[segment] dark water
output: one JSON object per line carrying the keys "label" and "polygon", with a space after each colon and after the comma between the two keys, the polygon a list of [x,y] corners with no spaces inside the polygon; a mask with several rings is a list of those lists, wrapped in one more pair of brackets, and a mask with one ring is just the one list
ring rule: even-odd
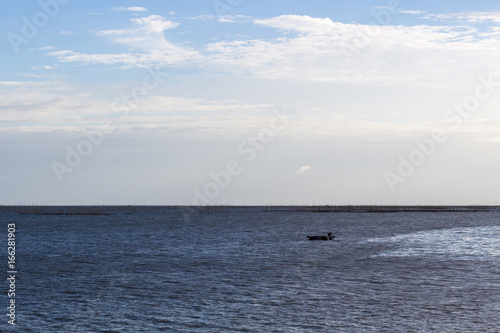
{"label": "dark water", "polygon": [[[6,315],[1,316],[0,331],[39,332],[395,332],[500,332],[500,212],[464,213],[405,213],[371,214],[337,213],[263,213],[191,215],[186,222],[177,209],[168,215],[63,216],[0,215],[1,226],[6,239],[7,223],[15,223],[17,240],[16,328],[9,327]],[[333,230],[338,239],[333,242],[307,242],[306,235],[321,234]],[[6,314],[8,285],[0,300]]]}

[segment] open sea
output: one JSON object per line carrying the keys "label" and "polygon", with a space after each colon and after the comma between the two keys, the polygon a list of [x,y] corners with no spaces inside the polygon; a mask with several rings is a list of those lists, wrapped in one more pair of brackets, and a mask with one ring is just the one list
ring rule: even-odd
{"label": "open sea", "polygon": [[[0,299],[3,312],[0,332],[215,332],[500,332],[500,212],[450,212],[354,213],[262,212],[192,214],[186,219],[177,208],[163,214],[69,215],[0,215],[4,251],[4,287]],[[16,225],[16,326],[8,324],[7,226],[10,222]],[[308,241],[306,235],[321,235],[332,231],[337,237],[335,241]]]}

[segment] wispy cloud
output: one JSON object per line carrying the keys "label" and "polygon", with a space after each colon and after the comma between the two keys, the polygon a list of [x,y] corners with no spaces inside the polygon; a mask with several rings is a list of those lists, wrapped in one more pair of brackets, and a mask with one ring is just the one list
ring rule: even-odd
{"label": "wispy cloud", "polygon": [[308,165],[305,165],[301,167],[296,171],[296,174],[300,174],[310,170],[312,168]]}
{"label": "wispy cloud", "polygon": [[414,15],[418,15],[427,13],[426,11],[414,10],[400,10],[399,13]]}
{"label": "wispy cloud", "polygon": [[[430,26],[426,25],[410,26],[373,26],[335,22],[328,18],[316,18],[304,15],[283,15],[274,18],[254,20],[256,24],[276,28],[284,31],[284,36],[273,39],[251,39],[215,42],[206,46],[212,66],[234,73],[249,74],[270,79],[287,78],[311,81],[344,81],[369,83],[421,81],[428,82],[430,77],[434,77],[437,70],[448,68],[454,73],[458,70],[450,61],[450,57],[459,57],[462,64],[478,64],[476,60],[478,56],[492,60],[495,56],[491,48],[492,43],[500,46],[499,40],[482,41],[476,37],[476,29],[469,27]],[[346,63],[345,56],[347,52],[353,52],[355,60],[352,64]],[[363,42],[363,48],[356,47]],[[487,61],[491,66],[495,61]],[[467,65],[460,69],[466,70]],[[377,30],[377,34],[371,33]]]}
{"label": "wispy cloud", "polygon": [[175,22],[170,21],[159,15],[151,15],[146,17],[140,18],[136,18],[129,20],[137,27],[130,29],[121,29],[105,30],[98,33],[101,35],[124,35],[141,34],[160,33],[168,29],[176,28],[180,24]]}
{"label": "wispy cloud", "polygon": [[[95,128],[102,119],[110,119],[119,133],[146,133],[167,138],[181,138],[187,140],[207,140],[238,139],[255,133],[255,129],[269,126],[269,116],[275,108],[273,104],[254,103],[237,100],[190,98],[166,95],[158,91],[158,95],[149,96],[140,101],[127,117],[121,117],[127,109],[126,105],[117,105],[108,99],[101,99],[95,94],[83,93],[81,89],[62,80],[53,80],[25,82],[19,81],[0,81],[0,133],[25,132],[43,133],[52,132],[67,132],[78,133],[83,128]],[[317,104],[317,108],[293,106],[291,113],[295,115],[293,126],[280,133],[280,138],[284,140],[307,142],[318,140],[331,143],[354,142],[412,142],[417,138],[425,138],[431,129],[442,128],[451,125],[444,120],[440,121],[403,122],[398,120],[374,121],[360,117],[342,117],[325,114],[329,109],[325,106],[322,110]],[[497,115],[495,104],[481,111],[480,117],[468,120],[467,125],[452,135],[452,140],[458,142],[500,142],[500,119]],[[312,170],[311,165],[304,165],[295,172],[299,174]]]}
{"label": "wispy cloud", "polygon": [[109,38],[112,42],[122,44],[132,48],[135,52],[112,54],[88,54],[65,50],[49,53],[54,56],[61,62],[75,62],[99,64],[121,64],[126,67],[143,67],[155,64],[170,65],[178,63],[185,63],[191,60],[199,57],[198,52],[178,46],[168,41],[163,34],[164,30],[176,28],[180,23],[170,21],[159,15],[153,15],[145,17],[130,19],[133,27],[128,29],[120,29],[104,30],[97,33],[97,35]]}
{"label": "wispy cloud", "polygon": [[194,17],[190,17],[187,19],[194,20],[214,20],[215,18],[215,16],[213,15],[199,15]]}
{"label": "wispy cloud", "polygon": [[112,9],[115,11],[121,11],[138,12],[143,12],[147,11],[147,9],[143,7],[117,7]]}
{"label": "wispy cloud", "polygon": [[[18,131],[29,132],[49,132],[53,131],[78,132],[81,128],[95,128],[103,118],[113,121],[119,132],[134,131],[151,131],[163,136],[201,137],[219,139],[225,137],[240,137],[242,133],[251,134],[257,123],[265,124],[269,122],[268,116],[275,106],[268,104],[254,104],[241,102],[237,100],[214,100],[153,95],[141,100],[130,114],[123,118],[124,111],[129,110],[129,106],[101,100],[90,94],[82,93],[81,90],[65,81],[50,81],[26,82],[18,81],[0,81],[0,92],[3,96],[0,100],[0,132]],[[166,135],[165,130],[169,131]]]}
{"label": "wispy cloud", "polygon": [[41,65],[37,66],[31,66],[31,69],[36,70],[52,70],[56,67],[55,66],[47,65]]}
{"label": "wispy cloud", "polygon": [[[409,82],[419,85],[445,86],[467,73],[500,71],[495,50],[500,46],[498,31],[478,32],[478,28],[467,26],[422,25],[410,26],[374,26],[336,22],[328,18],[320,18],[303,15],[284,15],[267,19],[260,19],[240,24],[254,24],[282,30],[283,34],[276,38],[235,39],[209,43],[198,49],[182,47],[165,39],[164,30],[177,28],[180,24],[158,15],[152,15],[147,17],[130,19],[131,28],[99,31],[98,35],[127,46],[130,51],[126,53],[86,54],[70,50],[65,50],[49,53],[62,62],[94,64],[117,64],[126,67],[144,67],[158,65],[173,65],[195,67],[205,70],[270,79],[287,79],[322,82],[345,82],[382,85]],[[353,52],[353,64],[346,62],[346,52]],[[367,32],[376,30],[377,34],[367,36]],[[362,48],[356,47],[360,42],[364,43]]]}
{"label": "wispy cloud", "polygon": [[229,23],[242,22],[247,21],[251,19],[251,17],[242,15],[222,15],[218,17],[218,21],[222,23]]}
{"label": "wispy cloud", "polygon": [[500,11],[491,11],[487,12],[475,11],[470,12],[455,13],[439,14],[428,14],[428,17],[440,20],[456,20],[465,21],[473,23],[489,22],[493,22],[497,23],[500,22]]}
{"label": "wispy cloud", "polygon": [[53,49],[53,46],[44,46],[46,47],[34,48],[29,49],[27,50],[34,51],[44,51]]}

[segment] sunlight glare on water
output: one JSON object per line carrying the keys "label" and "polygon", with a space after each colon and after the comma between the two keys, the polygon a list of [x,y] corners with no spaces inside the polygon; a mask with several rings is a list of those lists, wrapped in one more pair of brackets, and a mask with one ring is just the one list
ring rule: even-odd
{"label": "sunlight glare on water", "polygon": [[462,227],[458,228],[423,231],[407,234],[402,234],[390,237],[374,238],[367,239],[367,242],[384,243],[398,247],[397,248],[380,252],[373,257],[397,257],[410,256],[433,255],[448,255],[477,260],[482,258],[487,259],[494,257],[500,256],[500,226],[489,226],[487,227]]}

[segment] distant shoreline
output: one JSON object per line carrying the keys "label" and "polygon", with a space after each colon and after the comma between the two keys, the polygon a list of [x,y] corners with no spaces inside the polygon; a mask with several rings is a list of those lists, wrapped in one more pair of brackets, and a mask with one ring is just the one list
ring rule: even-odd
{"label": "distant shoreline", "polygon": [[169,214],[177,211],[184,215],[189,215],[213,213],[261,212],[293,212],[336,213],[387,213],[410,212],[477,212],[500,211],[500,206],[465,205],[463,206],[441,205],[364,205],[273,205],[266,206],[236,205],[211,205],[199,206],[177,205],[104,205],[100,206],[96,205],[64,205],[60,206],[38,205],[0,205],[0,214],[4,215],[9,214],[48,215],[101,215],[134,214]]}

